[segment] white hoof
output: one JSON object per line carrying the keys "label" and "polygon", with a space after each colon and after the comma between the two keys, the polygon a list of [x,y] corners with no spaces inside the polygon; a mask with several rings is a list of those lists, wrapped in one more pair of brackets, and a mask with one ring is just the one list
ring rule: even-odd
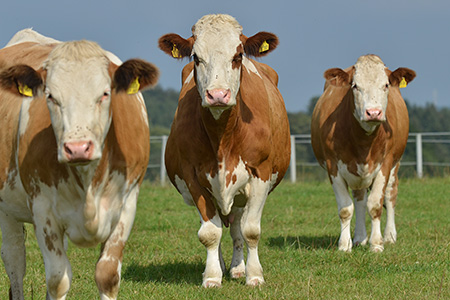
{"label": "white hoof", "polygon": [[221,280],[215,279],[208,279],[203,282],[203,287],[208,288],[220,288],[221,286]]}
{"label": "white hoof", "polygon": [[252,278],[247,280],[246,283],[249,286],[259,286],[265,283],[264,279],[261,277],[254,277]]}
{"label": "white hoof", "polygon": [[380,253],[384,251],[384,249],[383,245],[371,245],[370,250],[375,253]]}

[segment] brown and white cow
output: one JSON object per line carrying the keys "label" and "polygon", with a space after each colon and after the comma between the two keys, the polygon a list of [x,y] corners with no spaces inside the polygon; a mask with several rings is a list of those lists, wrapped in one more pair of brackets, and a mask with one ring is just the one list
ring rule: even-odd
{"label": "brown and white cow", "polygon": [[[163,51],[176,58],[193,57],[194,61],[186,65],[182,72],[182,84],[177,111],[172,126],[165,154],[166,166],[170,179],[182,196],[187,204],[195,205],[200,215],[201,226],[198,232],[199,241],[207,248],[206,268],[203,277],[203,287],[220,286],[225,267],[220,248],[223,224],[229,225],[234,247],[230,271],[232,278],[246,276],[247,285],[258,285],[264,282],[263,274],[257,251],[261,232],[260,222],[264,204],[268,195],[282,179],[289,164],[290,150],[289,126],[283,99],[277,88],[278,77],[276,72],[267,65],[251,60],[248,56],[260,57],[274,50],[279,42],[275,34],[260,32],[249,38],[242,34],[242,28],[233,17],[226,15],[208,15],[201,18],[192,28],[192,36],[185,39],[176,34],[166,34],[159,39],[159,46]],[[243,241],[247,244],[248,256],[244,264]]]}
{"label": "brown and white cow", "polygon": [[405,149],[408,137],[409,123],[407,108],[398,88],[415,79],[415,72],[406,68],[400,68],[391,72],[377,55],[366,55],[359,58],[355,65],[344,70],[336,68],[327,70],[324,74],[326,81],[324,92],[317,103],[312,116],[311,130],[312,146],[317,159],[322,167],[326,168],[336,197],[341,225],[341,233],[339,241],[339,250],[351,252],[352,247],[350,224],[354,210],[354,205],[348,189],[352,189],[356,208],[356,226],[353,244],[367,244],[367,235],[365,225],[365,214],[366,206],[371,219],[372,228],[370,239],[371,250],[375,252],[383,251],[383,240],[380,228],[380,219],[384,203],[387,211],[387,221],[384,234],[384,242],[395,243],[397,236],[394,217],[394,211],[397,195],[399,163]]}
{"label": "brown and white cow", "polygon": [[72,276],[71,267],[66,255],[64,234],[77,246],[90,247],[101,243],[101,254],[96,267],[95,278],[101,299],[116,299],[119,287],[123,250],[133,224],[139,187],[145,174],[149,156],[149,137],[148,120],[140,89],[156,83],[159,71],[153,65],[139,59],[132,59],[121,64],[117,57],[99,47],[96,43],[87,41],[59,42],[29,30],[18,32],[8,46],[0,50],[0,201],[0,223],[3,241],[1,254],[11,284],[10,299],[23,299],[23,279],[25,272],[25,252],[23,222],[32,223],[44,259],[48,299],[64,299],[70,287]]}

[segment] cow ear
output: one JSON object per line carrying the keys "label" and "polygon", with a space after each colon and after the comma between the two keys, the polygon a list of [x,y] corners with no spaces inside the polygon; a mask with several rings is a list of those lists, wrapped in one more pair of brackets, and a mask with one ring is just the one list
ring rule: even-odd
{"label": "cow ear", "polygon": [[192,37],[185,39],[177,34],[171,33],[172,34],[167,34],[159,38],[158,43],[160,49],[164,52],[176,59],[180,59],[191,56],[193,46],[194,42],[194,38]]}
{"label": "cow ear", "polygon": [[42,75],[45,71],[42,70],[38,71],[35,70],[29,66],[20,64],[22,65],[16,65],[4,70],[0,74],[0,86],[5,89],[11,91],[12,93],[29,97],[38,96],[40,95],[43,89],[43,82]]}
{"label": "cow ear", "polygon": [[389,81],[392,87],[393,86],[406,87],[408,83],[412,81],[416,76],[416,72],[408,68],[398,68],[389,75]]}
{"label": "cow ear", "polygon": [[247,55],[257,57],[265,56],[272,51],[278,46],[279,42],[278,37],[274,34],[267,32],[260,32],[248,38],[242,35],[241,39],[244,45],[244,51]]}
{"label": "cow ear", "polygon": [[338,86],[344,86],[350,84],[351,76],[352,75],[343,70],[339,68],[332,68],[327,70],[324,73],[324,77],[328,83],[329,82],[331,85]]}
{"label": "cow ear", "polygon": [[157,67],[150,63],[140,59],[132,59],[128,60],[118,67],[111,63],[110,69],[110,73],[113,73],[113,86],[116,90],[116,92],[127,91],[128,94],[134,94],[143,89],[156,85],[159,75],[159,71]]}

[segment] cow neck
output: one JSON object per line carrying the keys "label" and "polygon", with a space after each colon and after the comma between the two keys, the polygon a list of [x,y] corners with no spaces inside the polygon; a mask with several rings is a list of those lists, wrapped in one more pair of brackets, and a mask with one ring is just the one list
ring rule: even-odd
{"label": "cow neck", "polygon": [[[214,152],[217,156],[220,161],[225,153],[222,152],[223,149],[228,149],[231,147],[228,147],[232,141],[232,137],[237,125],[238,117],[238,108],[239,104],[226,110],[221,114],[220,118],[216,120],[212,115],[208,108],[202,108],[202,120],[204,128],[208,136],[209,141],[212,148]],[[238,98],[237,103],[240,103]]]}

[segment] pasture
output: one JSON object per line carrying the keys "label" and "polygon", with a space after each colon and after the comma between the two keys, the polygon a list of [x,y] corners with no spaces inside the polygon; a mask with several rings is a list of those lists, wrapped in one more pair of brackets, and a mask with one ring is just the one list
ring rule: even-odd
{"label": "pasture", "polygon": [[[216,289],[201,288],[206,252],[196,236],[200,225],[198,214],[193,207],[185,205],[181,197],[172,186],[162,187],[145,183],[140,194],[136,219],[130,238],[125,250],[119,299],[450,299],[450,194],[447,189],[450,185],[450,178],[401,179],[396,217],[398,240],[395,245],[386,245],[384,253],[370,253],[368,246],[354,248],[352,253],[342,253],[337,250],[340,226],[333,191],[328,182],[313,182],[292,184],[285,181],[268,197],[262,219],[262,235],[259,250],[260,257],[264,272],[266,284],[256,288],[247,287],[244,279],[231,279],[227,274],[224,278],[222,288]],[[72,265],[73,275],[72,286],[67,299],[98,299],[98,294],[94,279],[95,264],[99,255],[99,248],[80,249],[69,244],[68,254]],[[27,224],[27,271],[24,283],[25,299],[45,299],[45,282],[44,267],[32,226]],[[222,249],[227,266],[231,260],[232,246],[229,230],[225,228],[222,242]],[[0,299],[7,299],[9,283],[2,263],[0,269]],[[370,231],[370,222],[368,216],[366,222]],[[381,220],[385,222],[385,212]]]}

